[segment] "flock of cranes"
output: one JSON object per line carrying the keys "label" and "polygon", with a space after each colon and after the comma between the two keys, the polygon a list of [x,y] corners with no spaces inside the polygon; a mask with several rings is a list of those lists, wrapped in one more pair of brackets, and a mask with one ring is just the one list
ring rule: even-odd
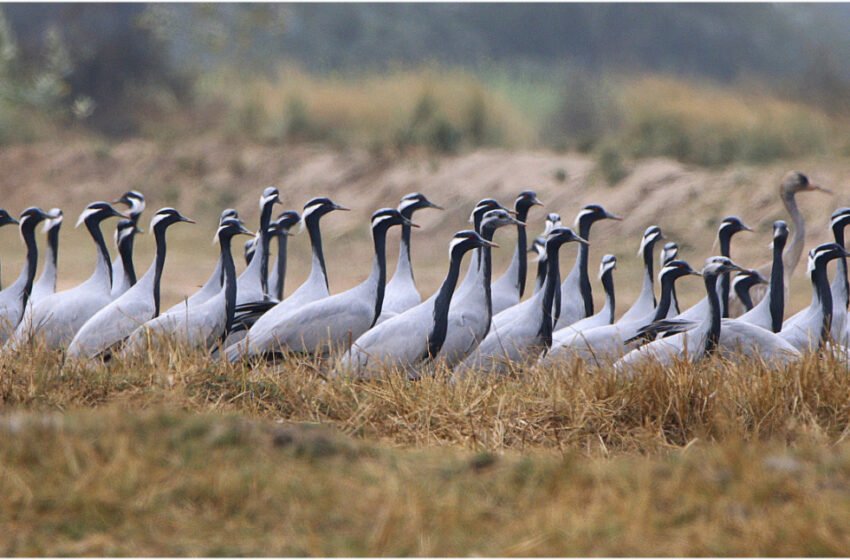
{"label": "flock of cranes", "polygon": [[[149,223],[157,251],[148,269],[137,279],[132,252],[146,200],[140,192],[129,191],[113,203],[127,207],[123,213],[105,201],[88,204],[76,223],[88,229],[97,258],[91,277],[71,290],[55,291],[62,210],[25,209],[18,220],[0,208],[0,226],[18,224],[27,259],[16,281],[0,291],[0,342],[11,351],[37,342],[47,349],[62,349],[71,360],[102,360],[136,356],[160,345],[175,344],[231,361],[285,358],[290,353],[330,356],[335,373],[368,377],[381,375],[392,367],[415,379],[431,364],[440,361],[459,375],[510,371],[518,365],[578,358],[626,372],[635,364],[650,360],[667,364],[680,359],[695,361],[716,352],[732,357],[745,355],[781,365],[800,358],[803,353],[825,348],[844,351],[850,329],[847,312],[850,301],[843,230],[850,222],[850,208],[838,208],[829,219],[834,241],[812,248],[807,257],[812,299],[809,306],[786,319],[789,279],[803,253],[806,225],[794,199],[798,192],[822,190],[799,172],[785,175],[779,193],[793,224],[774,222],[770,263],[760,269],[745,269],[729,259],[734,235],[751,229],[737,216],[724,217],[717,231],[719,255],[708,258],[699,272],[678,257],[678,245],[668,241],[660,250],[659,294],[656,298],[655,253],[664,236],[659,225],[647,227],[637,249],[644,268],[640,295],[618,320],[616,316],[615,280],[616,256],[604,254],[598,271],[606,302],[600,310],[594,310],[589,253],[592,226],[598,221],[623,219],[595,203],[580,208],[572,230],[553,212],[543,217],[543,233],[529,243],[527,229],[532,208],[543,204],[532,191],[521,192],[509,209],[490,197],[477,202],[470,215],[472,229],[459,231],[450,238],[448,270],[439,290],[423,301],[415,283],[410,256],[414,214],[423,209],[442,209],[418,192],[403,197],[397,208],[378,209],[370,218],[373,249],[371,269],[363,282],[342,293],[330,294],[320,226],[323,216],[347,209],[326,197],[308,200],[301,213],[288,209],[273,219],[275,205],[280,203],[278,189],[268,186],[260,197],[259,229],[252,235],[233,208],[223,211],[214,237],[220,256],[205,285],[165,311],[160,308],[161,281],[167,253],[167,230],[177,223],[195,223],[171,207],[158,210]],[[307,230],[312,254],[311,270],[305,282],[284,298],[288,239],[296,225]],[[494,280],[492,256],[494,233],[501,228],[515,229],[517,236],[510,266]],[[680,309],[675,286],[680,277],[702,276],[706,297],[688,309]],[[401,228],[401,243],[394,275],[387,281],[386,239],[393,227]],[[578,243],[576,262],[562,280],[558,251],[567,243]],[[237,276],[231,242],[236,235],[251,235],[244,248],[246,268]],[[101,228],[108,218],[119,218],[115,232],[116,258],[112,260]],[[42,223],[48,239],[41,275],[36,279],[39,260],[36,227]],[[537,254],[532,295],[524,299],[529,253]],[[831,284],[826,268],[833,259],[838,262]],[[460,280],[463,257],[471,253],[464,278]]]}

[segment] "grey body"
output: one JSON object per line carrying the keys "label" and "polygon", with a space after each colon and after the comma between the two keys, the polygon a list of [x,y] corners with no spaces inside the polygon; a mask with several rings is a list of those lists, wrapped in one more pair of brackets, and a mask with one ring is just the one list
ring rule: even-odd
{"label": "grey body", "polygon": [[77,358],[91,358],[101,355],[123,341],[146,322],[157,316],[159,309],[159,284],[165,257],[165,228],[180,221],[191,222],[172,208],[165,208],[158,211],[152,219],[151,231],[157,235],[157,252],[152,263],[142,278],[117,298],[94,314],[78,331],[68,346],[67,356]]}

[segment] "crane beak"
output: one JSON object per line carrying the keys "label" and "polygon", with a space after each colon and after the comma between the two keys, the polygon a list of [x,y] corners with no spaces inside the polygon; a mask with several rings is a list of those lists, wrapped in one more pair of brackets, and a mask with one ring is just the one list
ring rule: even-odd
{"label": "crane beak", "polygon": [[482,239],[482,246],[485,246],[493,248],[499,248],[499,245],[494,242]]}
{"label": "crane beak", "polygon": [[810,184],[808,188],[808,190],[813,191],[819,191],[828,194],[832,195],[834,194],[832,190],[825,188],[815,184]]}
{"label": "crane beak", "polygon": [[577,242],[587,246],[590,246],[589,241],[577,235],[576,235],[574,240]]}
{"label": "crane beak", "polygon": [[622,221],[623,217],[622,216],[606,212],[606,218],[609,219],[617,221]]}
{"label": "crane beak", "polygon": [[541,206],[541,207],[545,207],[545,204],[541,201],[535,196],[531,201],[532,205]]}
{"label": "crane beak", "polygon": [[445,210],[445,208],[430,201],[427,201],[427,207],[430,208],[440,210]]}
{"label": "crane beak", "polygon": [[183,222],[192,224],[196,224],[197,223],[193,220],[189,218],[183,217],[181,217],[180,221]]}
{"label": "crane beak", "polygon": [[350,208],[345,207],[337,204],[334,204],[334,210],[345,211],[350,211]]}
{"label": "crane beak", "polygon": [[417,224],[408,219],[405,219],[403,223],[403,224],[413,228],[420,228],[420,225]]}

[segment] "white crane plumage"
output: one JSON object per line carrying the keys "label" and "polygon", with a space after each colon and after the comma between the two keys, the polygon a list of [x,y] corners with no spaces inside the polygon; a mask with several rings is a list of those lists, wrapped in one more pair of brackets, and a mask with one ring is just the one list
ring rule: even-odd
{"label": "white crane plumage", "polygon": [[31,314],[27,314],[26,321],[22,321],[7,344],[16,349],[34,339],[42,339],[48,349],[62,348],[68,344],[82,325],[99,310],[112,301],[111,293],[112,273],[109,254],[101,229],[101,221],[113,217],[126,218],[106,202],[94,202],[87,207],[78,219],[77,226],[85,225],[95,245],[97,253],[95,269],[89,279],[74,288],[52,294],[35,303]]}
{"label": "white crane plumage", "polygon": [[124,355],[138,355],[151,345],[162,343],[173,343],[187,349],[199,349],[206,350],[223,341],[234,320],[236,301],[236,271],[232,253],[232,237],[242,234],[251,235],[238,218],[230,216],[222,218],[213,240],[220,245],[219,271],[224,280],[216,294],[201,303],[186,307],[182,311],[159,316],[149,321],[131,334],[124,347]]}
{"label": "white crane plumage", "polygon": [[[579,244],[575,264],[559,288],[560,292],[560,304],[555,310],[556,330],[563,328],[583,319],[593,316],[594,310],[592,288],[588,274],[589,245]],[[583,207],[578,214],[575,221],[575,227],[579,236],[584,239],[590,240],[591,227],[598,221],[608,219],[622,221],[621,217],[611,213],[598,204],[590,204]]]}
{"label": "white crane plumage", "polygon": [[[421,302],[421,297],[416,286],[412,268],[411,256],[411,226],[403,225],[401,229],[401,237],[398,258],[395,272],[387,284],[382,313],[378,323],[415,306]],[[405,195],[401,200],[397,209],[407,220],[412,220],[414,213],[419,210],[429,208],[443,210],[441,206],[435,204],[429,200],[421,193],[416,192]]]}
{"label": "white crane plumage", "polygon": [[393,368],[401,368],[411,377],[417,377],[419,368],[439,353],[446,338],[450,305],[459,276],[461,262],[464,254],[474,249],[495,245],[483,239],[476,231],[464,230],[455,234],[449,245],[449,270],[438,291],[424,302],[376,326],[357,339],[340,361],[338,371],[343,374],[361,377],[375,377]]}
{"label": "white crane plumage", "polygon": [[322,355],[342,349],[373,326],[380,315],[384,296],[386,280],[386,237],[388,229],[393,226],[410,225],[418,228],[396,209],[385,208],[377,211],[372,215],[371,226],[374,249],[372,271],[366,280],[349,290],[302,306],[262,334],[251,330],[245,340],[226,349],[227,359],[231,362],[249,357],[275,355],[290,353],[314,353]]}
{"label": "white crane plumage", "polygon": [[27,305],[35,277],[38,261],[38,251],[35,230],[38,224],[49,217],[45,212],[38,208],[31,207],[22,212],[19,222],[19,229],[21,237],[26,247],[26,259],[18,278],[11,284],[0,292],[0,342],[5,342],[14,332],[21,320]]}
{"label": "white crane plumage", "polygon": [[660,228],[656,224],[645,229],[637,255],[643,258],[644,264],[644,277],[641,292],[633,304],[617,322],[625,324],[630,323],[644,318],[652,314],[656,306],[656,301],[654,289],[653,264],[654,260],[653,253],[655,244],[664,237]]}
{"label": "white crane plumage", "polygon": [[67,355],[73,358],[94,358],[102,355],[121,343],[143,324],[159,315],[160,307],[160,284],[166,256],[166,231],[171,225],[182,222],[196,223],[173,208],[163,208],[156,212],[151,221],[150,228],[155,238],[156,250],[154,259],[147,271],[135,284],[117,298],[94,314],[78,331],[68,346]]}
{"label": "white crane plumage", "polygon": [[[490,328],[492,318],[491,285],[492,263],[491,245],[485,245],[482,249],[482,264],[477,277],[477,289],[473,288],[460,297],[453,297],[449,312],[446,338],[439,355],[446,363],[448,367],[453,367],[471,353],[486,336]],[[495,209],[487,212],[481,221],[480,234],[486,241],[491,242],[497,229],[503,227],[517,224],[518,220],[502,209]]]}
{"label": "white crane plumage", "polygon": [[526,225],[528,214],[532,206],[544,206],[538,198],[535,192],[528,190],[519,194],[515,201],[514,208],[518,223],[517,228],[517,244],[509,266],[502,276],[493,282],[492,289],[492,304],[494,316],[506,309],[519,303],[522,299],[524,293],[527,273],[527,251],[528,247]]}
{"label": "white crane plumage", "polygon": [[552,346],[553,312],[554,296],[559,287],[559,252],[562,245],[569,242],[588,243],[571,229],[562,227],[553,229],[546,238],[547,272],[545,288],[526,301],[509,308],[494,316],[490,332],[473,353],[468,356],[458,367],[461,375],[473,370],[478,370],[482,373],[506,373],[512,365],[526,363],[530,360],[535,360]]}
{"label": "white crane plumage", "polygon": [[54,208],[48,212],[48,219],[44,221],[43,231],[47,234],[47,246],[43,260],[44,264],[41,274],[33,285],[28,304],[29,309],[35,302],[55,292],[56,288],[58,265],[59,235],[63,219],[62,209]]}
{"label": "white crane plumage", "polygon": [[145,198],[143,194],[133,189],[123,194],[119,199],[115,200],[112,204],[123,204],[128,207],[127,216],[133,227],[121,222],[117,225],[115,239],[116,246],[118,250],[116,258],[112,263],[112,275],[113,281],[111,291],[112,299],[117,298],[136,283],[136,274],[132,259],[135,234],[140,231],[138,224],[139,219],[146,207]]}

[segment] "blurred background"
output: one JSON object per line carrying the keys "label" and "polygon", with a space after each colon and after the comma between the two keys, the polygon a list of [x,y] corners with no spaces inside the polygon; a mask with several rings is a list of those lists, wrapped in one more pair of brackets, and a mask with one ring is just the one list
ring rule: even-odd
{"label": "blurred background", "polygon": [[[342,289],[366,275],[369,264],[351,265],[369,252],[367,214],[380,206],[394,205],[404,193],[419,189],[450,210],[418,218],[433,232],[414,240],[417,276],[425,293],[435,288],[445,268],[445,240],[463,226],[474,200],[491,195],[510,205],[519,189],[532,188],[570,224],[582,203],[599,202],[629,218],[621,224],[603,224],[594,233],[593,269],[604,252],[620,255],[624,303],[639,289],[636,252],[641,231],[655,221],[682,246],[682,256],[698,266],[709,252],[716,223],[727,213],[740,214],[758,233],[736,248],[746,265],[767,262],[770,222],[785,216],[775,191],[784,171],[797,167],[838,194],[834,198],[800,195],[813,241],[825,239],[828,212],[846,201],[850,157],[850,6],[839,4],[458,4],[0,4],[0,205],[15,213],[32,204],[63,207],[70,223],[91,199],[112,199],[131,187],[148,194],[150,210],[168,203],[201,221],[195,228],[175,228],[163,294],[172,300],[204,280],[216,251],[208,244],[219,210],[230,205],[255,220],[258,194],[267,183],[280,186],[286,206],[299,209],[308,197],[328,193],[356,212],[327,218],[332,289]],[[94,255],[83,234],[64,226],[60,284],[69,286],[87,275]],[[23,250],[9,227],[1,233],[4,282],[17,273]],[[307,274],[307,240],[294,240],[288,292]],[[140,268],[146,266],[153,242],[139,239]],[[533,235],[542,227],[543,211],[530,218]],[[806,289],[800,268],[796,282]]]}

